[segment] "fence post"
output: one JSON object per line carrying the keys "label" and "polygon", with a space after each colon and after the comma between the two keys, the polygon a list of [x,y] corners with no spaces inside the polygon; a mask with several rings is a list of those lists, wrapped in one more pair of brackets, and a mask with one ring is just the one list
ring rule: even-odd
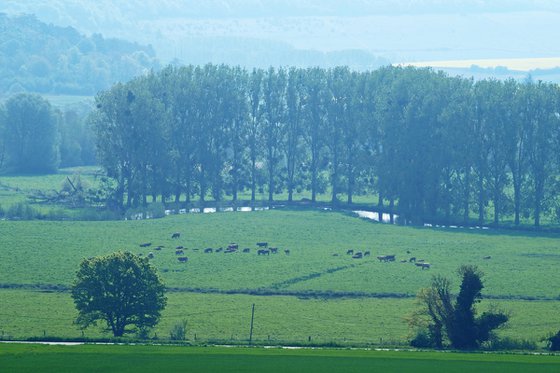
{"label": "fence post", "polygon": [[252,312],[251,319],[250,330],[249,345],[253,344],[252,343],[253,329],[254,317],[255,305],[253,302],[252,307]]}

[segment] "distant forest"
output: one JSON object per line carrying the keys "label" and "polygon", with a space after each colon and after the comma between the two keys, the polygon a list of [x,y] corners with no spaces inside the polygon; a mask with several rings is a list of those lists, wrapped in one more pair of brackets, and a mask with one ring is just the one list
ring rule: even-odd
{"label": "distant forest", "polygon": [[107,39],[98,34],[87,37],[70,27],[59,27],[39,22],[35,16],[27,15],[12,17],[0,13],[0,92],[5,96],[25,92],[31,92],[47,94],[93,95],[119,81],[124,82],[153,68],[159,68],[159,63],[152,48],[117,39]]}
{"label": "distant forest", "polygon": [[310,191],[313,203],[319,193],[330,192],[334,206],[352,202],[355,195],[374,192],[379,195],[378,208],[399,213],[404,223],[445,222],[484,223],[490,215],[497,226],[505,216],[514,216],[514,225],[531,218],[535,226],[540,226],[542,215],[558,217],[558,167],[560,160],[560,90],[557,85],[530,81],[524,82],[452,78],[428,69],[388,67],[365,73],[354,72],[346,68],[271,69],[250,71],[223,65],[170,67],[116,86],[96,96],[96,108],[90,119],[97,139],[98,159],[115,181],[113,204],[122,207],[142,206],[161,197],[186,207],[196,195],[202,202],[210,196],[218,202],[229,194],[235,202],[240,192],[249,190],[253,201],[257,193],[266,191],[271,202],[275,193],[286,192],[291,202],[294,192]]}

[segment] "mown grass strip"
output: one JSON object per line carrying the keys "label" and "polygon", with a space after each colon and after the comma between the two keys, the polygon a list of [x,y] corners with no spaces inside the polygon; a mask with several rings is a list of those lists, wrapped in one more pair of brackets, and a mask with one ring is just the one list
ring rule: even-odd
{"label": "mown grass strip", "polygon": [[289,350],[285,349],[198,347],[95,345],[67,346],[54,346],[19,344],[2,344],[0,348],[0,364],[6,372],[143,372],[166,371],[227,372],[373,372],[432,372],[436,369],[443,372],[557,372],[560,368],[560,356],[551,356],[447,353],[425,352],[314,349]]}

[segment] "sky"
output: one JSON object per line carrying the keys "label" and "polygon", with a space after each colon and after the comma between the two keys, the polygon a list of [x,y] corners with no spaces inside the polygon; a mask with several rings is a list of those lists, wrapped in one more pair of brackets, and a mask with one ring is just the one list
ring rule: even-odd
{"label": "sky", "polygon": [[97,33],[153,45],[164,63],[175,59],[185,62],[217,62],[249,64],[263,58],[263,64],[291,55],[287,62],[320,63],[329,59],[345,60],[332,54],[346,53],[345,58],[358,64],[365,64],[361,59],[370,57],[393,63],[411,62],[422,63],[426,61],[491,60],[536,59],[531,67],[539,66],[537,61],[560,57],[560,1],[544,0],[388,0],[221,0],[190,1],[172,0],[133,0],[123,1],[101,0],[2,0],[0,10],[9,13],[35,13],[39,19],[63,26],[73,26],[85,34]]}

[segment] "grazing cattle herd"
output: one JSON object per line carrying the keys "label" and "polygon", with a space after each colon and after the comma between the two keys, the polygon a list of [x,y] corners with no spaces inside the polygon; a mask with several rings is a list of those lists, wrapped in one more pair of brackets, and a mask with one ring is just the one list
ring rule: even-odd
{"label": "grazing cattle herd", "polygon": [[[232,254],[240,252],[248,255],[252,252],[256,252],[257,256],[264,256],[268,257],[279,254],[282,250],[285,256],[291,255],[292,250],[285,248],[281,250],[277,247],[270,247],[268,242],[256,242],[256,247],[253,249],[246,247],[240,250],[239,243],[231,242],[225,246],[225,249],[222,247],[215,248],[207,247],[200,250],[205,254],[219,253]],[[425,259],[418,259],[414,256],[410,256],[411,250],[406,250],[407,257],[399,260],[400,263],[411,263],[422,270],[431,268],[432,264],[428,263]],[[353,259],[363,259],[371,256],[371,250],[366,250],[346,249],[346,254]],[[183,263],[189,262],[189,258],[185,255],[185,251],[189,250],[187,247],[180,245],[175,247],[175,252],[178,262]],[[383,255],[377,255],[376,258],[380,263],[389,263],[397,261],[397,254],[385,254]],[[181,238],[181,232],[175,232],[171,234],[171,238],[175,240]],[[145,248],[152,247],[152,242],[139,243],[140,248]],[[153,246],[154,251],[161,251],[166,247],[163,245]],[[156,254],[152,251],[145,255],[149,259],[154,259]],[[331,255],[334,257],[341,257],[340,252],[336,252]],[[199,251],[199,248],[194,248],[189,251],[194,253]],[[485,256],[481,259],[487,260],[491,259],[491,256]],[[141,252],[139,255],[144,256]]]}

